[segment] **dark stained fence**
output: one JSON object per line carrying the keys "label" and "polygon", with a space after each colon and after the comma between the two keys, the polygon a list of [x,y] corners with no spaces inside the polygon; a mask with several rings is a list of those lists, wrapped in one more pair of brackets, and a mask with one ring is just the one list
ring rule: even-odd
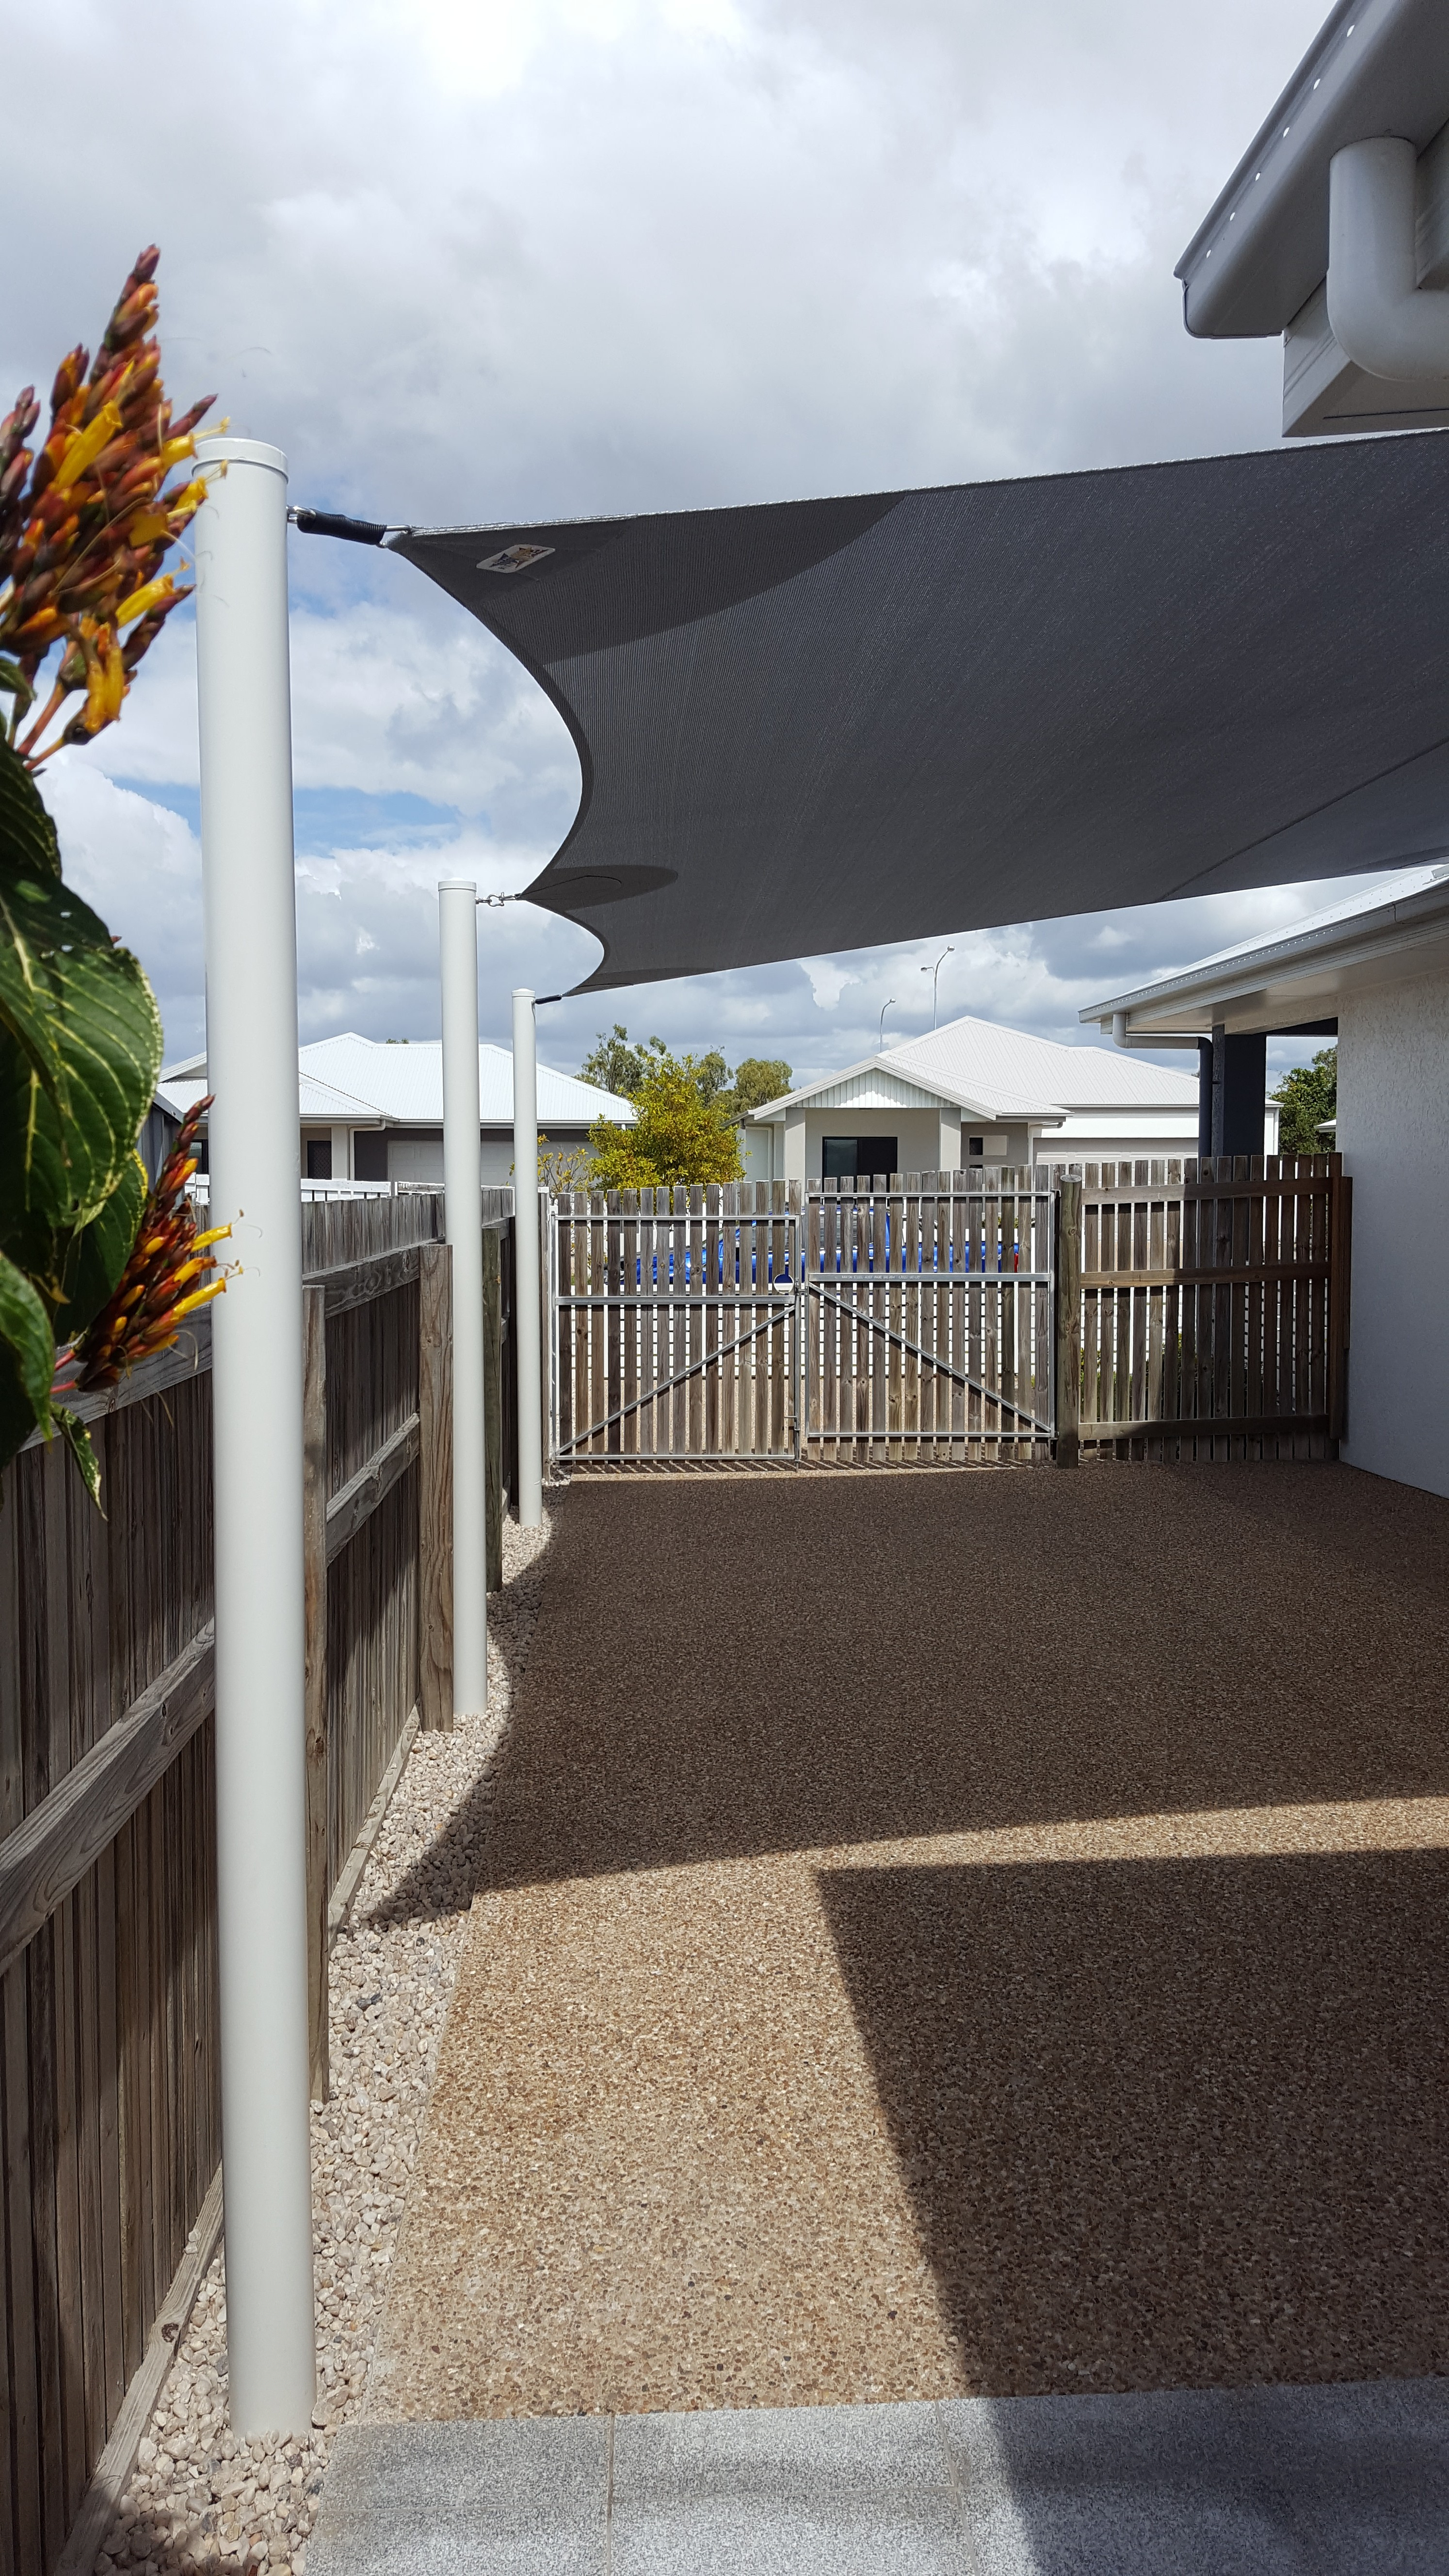
{"label": "dark stained fence", "polygon": [[1084,1454],[1121,1460],[1323,1458],[1343,1434],[1348,1333],[1351,1189],[1337,1154],[1091,1164],[1082,1167],[1080,1444]]}
{"label": "dark stained fence", "polygon": [[[104,1474],[104,1519],[91,1506],[58,1443],[21,1452],[0,1493],[0,2125],[4,2318],[0,2347],[0,2571],[35,2576],[56,2566],[88,2483],[151,2365],[157,2322],[204,2211],[214,2215],[220,2148],[215,1934],[210,1335],[205,1316],[181,1349],[142,1366],[116,1397],[88,1403]],[[419,1689],[420,1271],[443,1227],[440,1196],[307,1204],[303,1259],[322,1303],[325,1351],[325,1900],[417,1708]]]}

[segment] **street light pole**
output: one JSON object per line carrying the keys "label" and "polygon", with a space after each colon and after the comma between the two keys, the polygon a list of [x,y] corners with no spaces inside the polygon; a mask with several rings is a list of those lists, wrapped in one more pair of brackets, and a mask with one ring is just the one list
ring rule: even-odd
{"label": "street light pole", "polygon": [[880,1016],[878,1030],[878,1053],[883,1052],[883,1025],[886,1012],[895,1005],[893,996],[883,1004]]}
{"label": "street light pole", "polygon": [[937,1023],[937,987],[940,969],[946,958],[954,953],[954,946],[948,945],[936,960],[933,966],[923,964],[919,971],[932,973],[933,981],[933,1009],[932,1026],[934,1034]]}

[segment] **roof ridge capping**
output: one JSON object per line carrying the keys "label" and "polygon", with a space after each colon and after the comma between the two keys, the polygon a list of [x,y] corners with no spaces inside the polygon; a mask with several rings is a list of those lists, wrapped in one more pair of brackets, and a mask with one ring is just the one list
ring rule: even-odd
{"label": "roof ridge capping", "polygon": [[[1152,1089],[1194,1091],[1196,1078],[1126,1057],[1092,1042],[1072,1043],[964,1014],[938,1028],[821,1075],[751,1111],[748,1124],[778,1121],[781,1113],[816,1100],[821,1095],[877,1071],[957,1107],[990,1125],[1023,1120],[1060,1120],[1085,1107],[1115,1108],[1152,1105],[1145,1097]],[[994,1080],[981,1078],[991,1067],[951,1064],[947,1042],[969,1031],[968,1052],[977,1056],[997,1051],[1002,1059]]]}

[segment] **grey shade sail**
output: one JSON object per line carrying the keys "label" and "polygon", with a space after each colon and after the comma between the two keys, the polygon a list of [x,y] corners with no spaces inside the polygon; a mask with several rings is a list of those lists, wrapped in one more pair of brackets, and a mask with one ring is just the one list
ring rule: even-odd
{"label": "grey shade sail", "polygon": [[1175,464],[885,495],[528,527],[407,531],[388,541],[490,628],[542,684],[570,724],[584,787],[572,832],[527,895],[596,934],[606,953],[583,992],[977,927],[1435,859],[1449,846],[1449,452],[1432,433]]}

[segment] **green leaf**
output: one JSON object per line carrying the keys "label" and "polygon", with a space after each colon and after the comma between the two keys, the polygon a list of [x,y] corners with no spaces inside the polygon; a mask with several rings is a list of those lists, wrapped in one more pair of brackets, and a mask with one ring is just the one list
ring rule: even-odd
{"label": "green leaf", "polygon": [[0,1241],[30,1268],[39,1268],[38,1234],[69,1235],[94,1220],[126,1171],[160,1071],[161,1025],[155,998],[136,958],[113,943],[104,923],[58,878],[51,822],[18,758],[0,741],[0,1031],[12,1041],[0,1070]]}
{"label": "green leaf", "polygon": [[44,1303],[28,1279],[5,1257],[0,1254],[0,1469],[6,1466],[33,1429],[50,1430],[50,1393],[55,1364],[54,1340]]}
{"label": "green leaf", "polygon": [[0,691],[14,696],[18,699],[17,715],[22,716],[34,701],[35,691],[25,676],[19,664],[9,657],[0,655]]}
{"label": "green leaf", "polygon": [[[0,744],[5,756],[0,761],[0,845],[33,875],[60,878],[61,864],[56,827],[24,762],[8,744]],[[0,668],[14,669],[15,665],[3,664]]]}
{"label": "green leaf", "polygon": [[54,1406],[53,1418],[81,1474],[92,1502],[99,1508],[101,1487],[100,1466],[88,1430],[74,1413],[62,1406]]}
{"label": "green leaf", "polygon": [[112,1296],[135,1242],[148,1194],[148,1180],[139,1156],[133,1153],[115,1189],[91,1223],[69,1239],[61,1269],[61,1298],[55,1315],[57,1341],[75,1340]]}

